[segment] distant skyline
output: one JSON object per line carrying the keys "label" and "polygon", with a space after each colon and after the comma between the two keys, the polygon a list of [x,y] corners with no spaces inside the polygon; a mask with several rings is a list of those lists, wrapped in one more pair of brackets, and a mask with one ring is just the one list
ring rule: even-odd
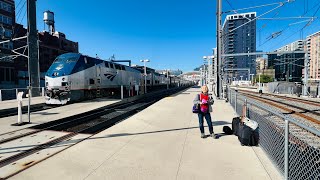
{"label": "distant skyline", "polygon": [[[79,51],[84,54],[95,57],[96,54],[103,59],[107,59],[115,54],[116,59],[131,59],[133,64],[142,65],[139,59],[149,59],[152,61],[148,64],[151,68],[160,69],[180,69],[184,71],[190,71],[199,66],[204,62],[202,57],[206,55],[211,55],[212,48],[216,47],[216,0],[204,0],[200,1],[196,0],[156,0],[152,1],[146,0],[121,0],[113,1],[109,0],[83,1],[76,0],[60,1],[41,0],[37,2],[37,25],[39,31],[43,31],[45,27],[43,21],[43,12],[49,10],[55,12],[56,30],[65,33],[68,39],[79,42]],[[280,47],[296,40],[305,38],[308,35],[320,30],[319,18],[304,29],[303,35],[299,30],[308,23],[305,19],[292,19],[290,20],[257,20],[257,50],[272,51]],[[297,0],[281,7],[262,17],[274,17],[314,16],[319,16],[319,2],[314,0]],[[279,2],[279,0],[244,0],[240,1],[234,0],[223,0],[223,11]],[[17,23],[27,24],[25,15],[26,7],[22,8],[23,4],[26,0],[16,0]],[[244,11],[239,11],[239,13],[250,12],[256,12],[258,16],[278,6],[276,5],[266,7],[251,9]],[[280,32],[280,36],[270,39],[275,32]],[[223,22],[226,15],[232,14],[223,14]],[[20,13],[18,9],[22,9]]]}

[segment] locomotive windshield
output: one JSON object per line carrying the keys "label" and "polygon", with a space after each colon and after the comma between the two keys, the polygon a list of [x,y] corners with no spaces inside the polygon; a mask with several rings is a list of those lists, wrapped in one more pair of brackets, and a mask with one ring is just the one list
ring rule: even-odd
{"label": "locomotive windshield", "polygon": [[79,54],[67,53],[68,54],[64,54],[59,56],[55,59],[54,63],[69,63],[76,62],[79,58],[80,55]]}
{"label": "locomotive windshield", "polygon": [[77,62],[80,56],[80,54],[74,53],[68,53],[66,54],[65,54],[58,56],[50,67],[46,74],[46,76],[54,77],[58,77],[68,75],[72,72],[72,70]]}

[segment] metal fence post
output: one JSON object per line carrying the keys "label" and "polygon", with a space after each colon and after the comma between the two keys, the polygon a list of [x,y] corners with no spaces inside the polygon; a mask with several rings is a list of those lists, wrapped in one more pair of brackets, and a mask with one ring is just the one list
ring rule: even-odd
{"label": "metal fence post", "polygon": [[42,87],[42,96],[44,97],[45,96],[44,91],[44,87]]}
{"label": "metal fence post", "polygon": [[284,163],[285,168],[283,169],[285,170],[284,173],[284,179],[286,180],[288,179],[289,171],[289,166],[288,168],[289,164],[289,123],[288,119],[285,119],[285,144],[284,144],[285,146],[284,151],[285,149],[284,156],[285,156],[284,159],[285,162]]}
{"label": "metal fence post", "polygon": [[16,90],[16,99],[18,99],[18,89],[14,89]]}
{"label": "metal fence post", "polygon": [[232,92],[230,88],[229,92],[230,92],[229,98],[229,102],[232,106],[232,93],[231,95]]}
{"label": "metal fence post", "polygon": [[245,109],[241,110],[246,112],[242,112],[242,114],[245,114],[245,117],[248,117],[247,111],[248,113],[247,108],[247,99],[245,99],[244,102]]}
{"label": "metal fence post", "polygon": [[0,101],[2,101],[2,90],[0,90]]}

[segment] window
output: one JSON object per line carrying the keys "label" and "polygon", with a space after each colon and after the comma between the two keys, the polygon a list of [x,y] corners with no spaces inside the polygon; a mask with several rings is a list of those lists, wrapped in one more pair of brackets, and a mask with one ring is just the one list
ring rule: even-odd
{"label": "window", "polygon": [[3,16],[2,20],[3,18],[3,23],[4,23],[8,24],[8,17],[4,16]]}
{"label": "window", "polygon": [[90,85],[95,84],[95,83],[94,79],[89,79],[89,83]]}
{"label": "window", "polygon": [[0,8],[6,11],[11,12],[12,12],[12,6],[11,5],[4,2],[0,2]]}
{"label": "window", "polygon": [[110,68],[113,68],[114,70],[114,64],[110,63]]}
{"label": "window", "polygon": [[109,62],[105,62],[105,67],[109,68],[110,67]]}
{"label": "window", "polygon": [[6,36],[4,37],[11,37],[12,35],[12,30],[5,29],[4,35]]}
{"label": "window", "polygon": [[0,68],[0,81],[4,81],[4,71],[5,69],[4,68]]}
{"label": "window", "polygon": [[8,24],[12,25],[12,18],[8,17]]}
{"label": "window", "polygon": [[68,86],[68,82],[62,82],[61,85],[64,86]]}
{"label": "window", "polygon": [[125,70],[125,67],[123,66],[121,66],[121,70]]}
{"label": "window", "polygon": [[115,63],[115,67],[117,70],[121,70],[120,65],[116,64]]}

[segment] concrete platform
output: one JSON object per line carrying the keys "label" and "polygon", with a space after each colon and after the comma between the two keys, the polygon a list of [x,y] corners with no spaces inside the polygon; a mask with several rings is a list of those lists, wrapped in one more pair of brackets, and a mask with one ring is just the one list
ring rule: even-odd
{"label": "concrete platform", "polygon": [[[92,110],[98,108],[118,102],[120,101],[118,100],[114,100],[106,98],[101,98],[97,99],[81,102],[63,106],[55,108],[31,113],[31,124],[24,125],[22,126],[12,126],[10,125],[16,123],[18,118],[17,116],[13,116],[2,118],[0,118],[0,140],[3,135],[1,134],[7,133],[13,131],[20,130],[28,127],[47,122],[52,121],[66,117],[67,117]],[[22,117],[23,121],[28,121],[28,115],[23,113]]]}
{"label": "concrete platform", "polygon": [[[12,100],[0,101],[0,110],[4,109],[17,108],[18,104],[17,100],[15,99],[16,100]],[[31,100],[31,105],[40,104],[46,103],[45,102],[45,98],[43,97],[33,97]],[[28,98],[24,98],[23,101],[23,106],[28,106]]]}
{"label": "concrete platform", "polygon": [[[69,148],[50,158],[12,177],[12,179],[95,179],[184,179],[238,179],[257,179],[261,180],[268,179],[279,179],[271,164],[267,171],[261,162],[270,163],[259,147],[244,147],[239,144],[237,137],[232,135],[228,136],[222,136],[218,139],[213,139],[209,137],[205,139],[201,139],[198,124],[197,116],[191,112],[193,99],[200,90],[192,88],[182,93],[165,98],[137,114],[98,134],[93,136],[86,140]],[[221,134],[223,125],[230,125],[231,121],[235,114],[231,106],[223,101],[216,101],[212,115],[214,124],[214,131]],[[258,157],[265,157],[264,159],[258,158],[257,153],[261,153]],[[208,130],[206,126],[207,135]]]}

